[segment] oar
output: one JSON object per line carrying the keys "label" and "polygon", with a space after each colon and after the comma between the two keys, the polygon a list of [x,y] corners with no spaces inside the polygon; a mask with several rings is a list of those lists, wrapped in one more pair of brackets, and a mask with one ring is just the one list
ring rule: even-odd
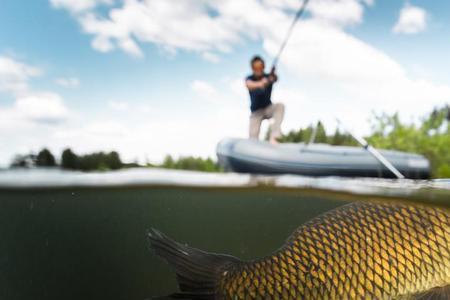
{"label": "oar", "polygon": [[389,162],[380,152],[369,144],[364,138],[354,135],[349,129],[345,127],[339,119],[336,119],[339,126],[349,133],[358,143],[362,145],[362,147],[375,157],[378,161],[388,169],[399,179],[404,179],[405,177],[396,169],[394,165]]}

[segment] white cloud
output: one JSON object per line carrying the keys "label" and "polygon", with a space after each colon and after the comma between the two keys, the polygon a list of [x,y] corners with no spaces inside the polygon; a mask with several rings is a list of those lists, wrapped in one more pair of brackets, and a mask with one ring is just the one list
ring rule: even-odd
{"label": "white cloud", "polygon": [[[54,130],[44,138],[40,137],[34,147],[50,147],[58,155],[64,148],[69,147],[79,153],[87,153],[97,151],[108,151],[117,150],[125,161],[132,161],[137,158],[140,162],[145,162],[147,157],[153,162],[160,162],[167,153],[176,156],[186,155],[205,156],[215,157],[215,144],[223,137],[239,136],[246,137],[248,122],[248,113],[241,105],[229,100],[220,109],[203,114],[199,114],[197,109],[194,113],[186,111],[183,118],[152,117],[147,114],[140,115],[135,113],[134,109],[139,109],[139,106],[129,108],[133,113],[132,118],[113,119],[111,115],[106,115],[94,121],[81,116],[81,119],[64,124]],[[34,135],[30,143],[35,142]],[[2,153],[0,144],[0,158]],[[40,148],[33,148],[35,152]]]}
{"label": "white cloud", "polygon": [[94,38],[91,44],[93,48],[100,52],[102,52],[104,53],[112,51],[115,47],[108,37],[102,36],[101,35]]}
{"label": "white cloud", "polygon": [[238,104],[243,102],[247,104],[248,93],[244,83],[244,79],[242,78],[238,79],[225,79],[221,80],[219,84],[214,85],[209,82],[202,80],[195,80],[191,82],[190,87],[195,96],[195,100],[196,99],[204,100],[214,105],[215,109],[221,109],[228,106],[234,107]]}
{"label": "white cloud", "polygon": [[205,2],[192,0],[182,1],[159,1],[155,0],[143,1],[130,0],[125,2],[122,8],[111,10],[108,18],[102,18],[90,13],[84,15],[78,19],[86,32],[94,35],[93,47],[100,51],[107,52],[118,47],[130,54],[141,57],[142,53],[136,42],[153,42],[164,48],[174,49],[181,48],[189,50],[205,52],[230,50],[229,43],[235,43],[239,38],[236,29],[229,30],[229,21],[221,17],[211,17],[206,14]]}
{"label": "white cloud", "polygon": [[[356,84],[363,82],[378,80],[384,80],[388,81],[405,76],[404,71],[401,66],[392,59],[382,52],[358,39],[352,36],[340,29],[317,21],[303,21],[293,34],[289,45],[281,58],[281,62],[289,69],[301,77],[313,77],[328,80],[335,80],[352,82]],[[276,40],[266,39],[264,45],[265,50],[274,55],[278,49],[278,44]]]}
{"label": "white cloud", "polygon": [[[98,3],[110,1],[95,1],[51,0],[54,6],[65,8],[71,11],[83,12],[75,16],[86,33],[93,35],[92,47],[101,52],[109,52],[115,49],[120,49],[133,56],[140,57],[144,55],[138,44],[151,42],[172,53],[179,49],[200,52],[204,59],[213,62],[219,62],[218,54],[231,51],[233,47],[249,38],[254,39],[272,34],[278,35],[286,30],[292,18],[292,14],[298,9],[300,3],[296,0],[284,0],[280,1],[268,0],[261,1],[255,0],[228,0],[224,1],[208,0],[187,0],[183,1],[171,0],[152,0],[142,1],[132,0],[124,1],[122,7],[112,8],[106,16],[97,15],[93,9]],[[355,25],[362,22],[365,5],[371,5],[373,0],[314,0],[309,4],[308,9],[316,19],[339,26]],[[272,31],[273,26],[278,27],[281,31]],[[290,10],[291,14],[287,15],[285,10]],[[274,25],[280,23],[284,26]]]}
{"label": "white cloud", "polygon": [[[300,114],[299,120],[305,116],[328,120],[331,126],[334,122],[334,117],[339,117],[353,124],[359,124],[356,129],[361,133],[367,133],[369,129],[367,119],[370,115],[372,110],[383,111],[389,113],[399,112],[402,117],[419,116],[430,110],[437,105],[441,105],[450,99],[450,86],[438,84],[425,80],[411,78],[402,66],[386,54],[336,27],[327,25],[321,22],[312,20],[302,22],[293,35],[289,45],[281,60],[282,64],[299,83],[297,89],[308,93],[308,101],[304,101],[301,107],[297,106],[297,113]],[[272,56],[277,50],[276,43],[266,39],[264,47]],[[289,105],[286,111],[290,111]]]}
{"label": "white cloud", "polygon": [[20,94],[26,92],[28,89],[28,81],[31,77],[35,77],[41,74],[41,70],[37,68],[24,64],[13,59],[9,57],[4,56],[0,56],[0,91],[10,92],[14,94]]}
{"label": "white cloud", "polygon": [[68,10],[73,13],[80,13],[96,7],[97,6],[101,4],[111,4],[115,1],[113,0],[50,0],[50,2],[54,8],[63,8]]}
{"label": "white cloud", "polygon": [[245,86],[244,78],[235,78],[237,79],[229,80],[229,86],[231,91],[235,96],[239,98],[243,98],[248,97],[248,91],[246,87]]}
{"label": "white cloud", "polygon": [[97,150],[104,150],[105,145],[111,145],[129,161],[139,156],[143,162],[146,154],[150,154],[151,161],[161,161],[166,154],[171,154],[177,156],[184,155],[207,156],[215,157],[215,145],[223,136],[245,136],[247,131],[248,114],[243,110],[237,111],[231,108],[224,108],[219,111],[202,115],[196,114],[188,115],[184,120],[150,120],[137,124],[125,122],[115,124],[94,125],[98,127],[95,132],[82,130],[76,130],[76,139],[70,138],[65,140],[82,151]]}
{"label": "white cloud", "polygon": [[414,34],[422,32],[426,29],[428,15],[426,11],[422,8],[408,4],[407,4],[401,9],[400,13],[399,18],[396,24],[393,28],[393,32],[397,33],[410,34]]}
{"label": "white cloud", "polygon": [[81,129],[81,132],[84,132],[91,135],[95,137],[100,137],[104,136],[117,138],[118,137],[124,137],[128,132],[125,126],[120,123],[116,121],[106,121],[100,122],[96,121],[96,122],[90,124],[83,129]]}
{"label": "white cloud", "polygon": [[[10,106],[1,108],[0,113],[9,121],[14,125],[21,122],[45,123],[46,124],[62,122],[67,116],[68,112],[60,95],[52,92],[38,92],[31,89],[29,85],[30,78],[40,75],[41,71],[34,67],[30,66],[6,56],[0,56],[0,90],[10,94],[15,100],[14,104]],[[3,123],[1,125],[10,129],[10,125]]]}
{"label": "white cloud", "polygon": [[[436,84],[430,81],[411,78],[405,68],[382,51],[347,33],[344,28],[362,23],[364,19],[364,10],[374,4],[374,0],[316,0],[310,2],[308,8],[310,19],[300,21],[281,59],[281,63],[292,75],[291,81],[308,82],[304,88],[310,90],[310,97],[318,97],[338,110],[343,107],[355,107],[351,103],[355,101],[362,106],[361,113],[366,119],[372,109],[389,112],[401,111],[405,114],[421,114],[423,110],[449,98],[448,86]],[[216,61],[220,58],[220,53],[230,51],[237,45],[249,39],[260,39],[265,51],[272,56],[276,54],[284,34],[291,23],[293,15],[301,3],[296,0],[249,0],[245,1],[235,0],[218,1],[214,0],[188,0],[184,1],[168,0],[152,0],[142,1],[130,0],[124,2],[122,7],[112,9],[106,17],[102,17],[90,11],[78,19],[86,32],[93,35],[95,47],[102,51],[111,51],[119,47],[130,54],[141,55],[137,43],[129,49],[120,45],[126,41],[155,44],[174,53],[179,49],[199,52],[205,60]],[[417,7],[408,5],[403,8],[399,21],[398,31],[410,32],[424,29],[426,25],[426,12]],[[209,99],[217,99],[223,92],[218,93],[210,84],[200,81],[194,81],[191,87],[197,94]],[[236,81],[232,85],[234,90],[238,92],[240,97],[245,96],[240,83]],[[411,100],[417,101],[418,105],[406,105]],[[313,106],[318,102],[310,98]]]}
{"label": "white cloud", "polygon": [[311,1],[309,9],[314,17],[319,20],[341,26],[345,26],[358,24],[363,21],[364,6],[361,4],[365,3],[371,5],[371,2],[354,0],[314,0],[316,1]]}
{"label": "white cloud", "polygon": [[212,101],[216,100],[219,94],[215,88],[210,84],[204,81],[200,80],[194,80],[191,84],[191,89],[198,95],[204,99],[206,99]]}
{"label": "white cloud", "polygon": [[41,93],[31,94],[17,99],[14,107],[20,115],[21,115],[26,119],[33,121],[45,123],[56,123],[62,121],[67,117],[68,111],[63,102],[61,97],[58,94],[46,92],[47,93]]}
{"label": "white cloud", "polygon": [[79,86],[80,84],[80,82],[78,78],[72,77],[64,78],[63,77],[55,79],[55,83],[63,87],[68,88],[75,88]]}
{"label": "white cloud", "polygon": [[219,63],[220,61],[220,57],[216,54],[209,52],[204,52],[202,55],[203,58],[207,61],[214,63]]}
{"label": "white cloud", "polygon": [[144,56],[142,51],[137,44],[132,38],[122,38],[124,39],[120,39],[118,43],[119,47],[124,51],[134,56],[139,58]]}
{"label": "white cloud", "polygon": [[108,101],[108,106],[113,110],[117,111],[122,112],[129,110],[130,107],[128,103],[127,102],[119,101],[110,101],[109,103]]}

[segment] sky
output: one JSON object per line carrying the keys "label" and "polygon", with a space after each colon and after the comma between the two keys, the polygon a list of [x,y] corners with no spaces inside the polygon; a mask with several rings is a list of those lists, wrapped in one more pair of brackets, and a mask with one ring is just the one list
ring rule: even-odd
{"label": "sky", "polygon": [[[302,0],[0,0],[0,166],[7,166],[16,154],[34,152],[46,147],[58,156],[67,147],[81,154],[96,151],[118,151],[125,161],[160,162],[166,155],[215,157],[216,144],[224,137],[246,137],[248,133],[249,99],[243,80],[249,73],[249,59],[256,54],[263,55],[269,67]],[[404,121],[415,122],[435,108],[450,103],[450,59],[450,2],[417,0],[310,0],[305,16],[296,26],[278,66],[279,81],[274,88],[272,100],[286,104],[284,132],[321,121],[331,130],[335,130],[337,118],[360,135],[369,133],[373,114],[398,112]],[[263,133],[269,124],[263,124]]]}

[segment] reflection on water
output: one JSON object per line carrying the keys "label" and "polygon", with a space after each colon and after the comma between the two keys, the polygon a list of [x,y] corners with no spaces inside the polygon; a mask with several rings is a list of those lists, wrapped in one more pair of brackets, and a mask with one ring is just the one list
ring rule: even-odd
{"label": "reflection on water", "polygon": [[90,187],[97,186],[164,185],[201,186],[205,187],[222,186],[230,187],[243,186],[268,185],[283,187],[306,188],[323,188],[365,194],[378,194],[409,195],[417,190],[430,188],[439,189],[450,189],[450,179],[437,179],[429,181],[421,180],[399,180],[371,178],[325,177],[309,177],[292,175],[276,176],[260,176],[231,173],[206,173],[190,171],[169,170],[154,168],[145,168],[127,169],[109,172],[74,172],[57,169],[27,169],[0,170],[0,187],[69,187],[77,186]]}
{"label": "reflection on water", "polygon": [[318,179],[288,176],[274,178],[227,174],[207,174],[153,170],[129,170],[117,173],[61,173],[57,171],[11,172],[0,172],[0,271],[0,299],[145,299],[151,296],[168,294],[176,289],[174,274],[165,263],[148,251],[145,233],[148,228],[154,227],[179,240],[205,250],[228,253],[244,259],[249,259],[267,255],[283,244],[284,240],[296,227],[320,213],[367,194],[371,197],[399,197],[446,205],[450,190],[435,188],[448,186],[448,182],[398,182],[374,180],[342,180],[335,178]]}

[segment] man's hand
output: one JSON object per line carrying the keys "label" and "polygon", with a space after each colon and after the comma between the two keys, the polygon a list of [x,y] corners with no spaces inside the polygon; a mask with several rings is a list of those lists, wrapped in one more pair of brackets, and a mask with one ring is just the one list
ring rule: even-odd
{"label": "man's hand", "polygon": [[277,81],[278,79],[278,77],[276,73],[275,74],[276,70],[275,66],[273,66],[270,72],[268,77],[271,84],[272,83],[273,83]]}

